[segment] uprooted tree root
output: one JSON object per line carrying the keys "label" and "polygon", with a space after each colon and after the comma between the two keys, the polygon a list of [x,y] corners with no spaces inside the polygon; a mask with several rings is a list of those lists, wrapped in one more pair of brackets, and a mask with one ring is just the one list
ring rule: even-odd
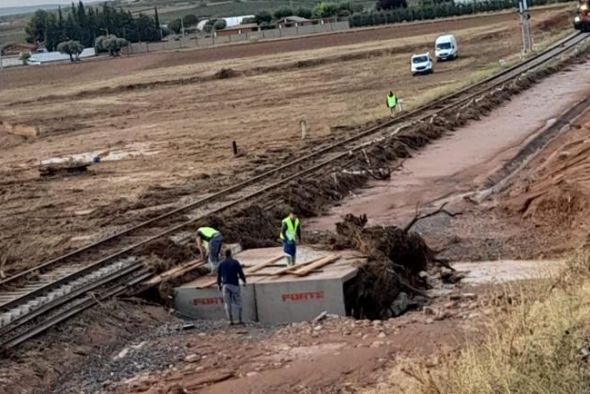
{"label": "uprooted tree root", "polygon": [[368,257],[367,262],[360,265],[358,275],[347,285],[345,297],[348,311],[353,317],[358,318],[380,319],[392,316],[392,305],[401,292],[423,296],[427,286],[427,282],[420,274],[439,261],[420,235],[395,226],[386,226],[366,227],[367,221],[366,216],[357,217],[352,215],[346,215],[344,220],[336,225],[337,235],[331,240],[333,249],[352,248],[359,250]]}

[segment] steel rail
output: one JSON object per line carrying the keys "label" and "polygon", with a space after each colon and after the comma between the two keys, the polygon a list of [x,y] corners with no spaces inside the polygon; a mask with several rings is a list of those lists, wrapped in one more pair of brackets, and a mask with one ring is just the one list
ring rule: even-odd
{"label": "steel rail", "polygon": [[152,276],[152,273],[146,269],[126,283],[115,286],[96,296],[80,300],[78,303],[66,305],[66,308],[34,325],[31,329],[13,336],[7,339],[3,338],[0,342],[0,351],[6,351],[30,339],[52,327],[68,319],[101,302],[125,292],[128,288]]}

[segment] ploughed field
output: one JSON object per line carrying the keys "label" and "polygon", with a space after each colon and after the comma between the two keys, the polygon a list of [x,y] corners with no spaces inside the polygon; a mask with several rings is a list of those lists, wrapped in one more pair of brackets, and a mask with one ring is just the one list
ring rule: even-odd
{"label": "ploughed field", "polygon": [[[194,51],[158,53],[126,58],[86,61],[76,65],[66,64],[9,70],[0,73],[0,206],[0,265],[6,275],[18,265],[30,265],[167,210],[176,204],[210,192],[296,157],[302,151],[349,134],[350,127],[386,116],[385,95],[393,88],[409,109],[500,69],[500,60],[516,61],[521,47],[517,15],[505,13],[435,23],[411,24],[293,40],[264,42]],[[447,31],[457,35],[461,53],[457,61],[436,64],[433,75],[412,77],[409,70],[409,55],[431,49],[436,36]],[[534,42],[541,46],[570,32],[569,12],[564,8],[551,8],[533,12]],[[38,170],[40,161],[58,158],[91,158],[97,156],[102,159],[85,173],[41,177]],[[305,119],[310,128],[307,140],[300,140],[299,121]],[[236,141],[241,154],[234,158],[230,142]]]}

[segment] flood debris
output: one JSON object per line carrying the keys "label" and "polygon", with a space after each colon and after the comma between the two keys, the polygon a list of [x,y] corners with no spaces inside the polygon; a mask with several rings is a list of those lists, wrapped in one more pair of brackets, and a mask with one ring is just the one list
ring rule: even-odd
{"label": "flood debris", "polygon": [[92,163],[87,161],[79,161],[69,160],[62,162],[57,162],[43,163],[39,165],[39,172],[42,177],[45,177],[61,175],[66,175],[81,174],[87,172],[88,168]]}
{"label": "flood debris", "polygon": [[379,226],[367,227],[367,217],[363,215],[359,217],[350,214],[345,216],[343,221],[336,225],[336,236],[331,240],[333,249],[356,248],[368,257],[368,261],[360,265],[357,277],[346,286],[345,293],[348,312],[355,318],[382,319],[400,315],[411,306],[410,296],[426,296],[425,290],[429,287],[427,281],[421,273],[441,262],[419,234],[394,226]]}

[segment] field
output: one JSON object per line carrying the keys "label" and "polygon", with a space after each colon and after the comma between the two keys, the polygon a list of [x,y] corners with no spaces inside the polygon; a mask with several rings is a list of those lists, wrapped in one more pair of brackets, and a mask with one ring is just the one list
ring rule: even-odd
{"label": "field", "polygon": [[[10,350],[0,360],[0,393],[67,392],[149,393],[203,392],[286,393],[581,393],[590,385],[590,348],[588,344],[590,271],[589,231],[590,191],[590,40],[586,34],[572,34],[570,5],[534,9],[531,20],[536,56],[492,80],[442,101],[430,102],[522,60],[518,15],[508,12],[222,46],[117,57],[104,56],[79,62],[0,70],[0,304],[0,352],[9,333],[35,334],[46,308],[60,305],[45,316],[51,323],[71,306],[77,314]],[[352,248],[367,262],[342,263],[359,270],[341,286],[346,316],[317,301],[334,297],[319,280],[284,271],[278,249],[259,251],[276,275],[246,266],[247,286],[260,296],[258,279],[306,284],[264,297],[287,311],[292,307],[305,308],[309,315],[280,325],[258,321],[230,327],[225,320],[193,319],[174,295],[176,286],[198,287],[195,278],[213,285],[205,299],[193,294],[186,304],[205,303],[222,311],[214,281],[196,253],[193,228],[205,223],[222,231],[225,243],[239,242],[245,249],[278,245],[277,231],[289,205],[300,213],[304,246],[343,256]],[[106,297],[130,279],[97,283],[97,275],[112,275],[111,266],[72,279],[71,270],[109,255],[145,239],[149,244],[124,252],[138,258],[136,279],[122,296]],[[61,262],[58,268],[31,273],[18,283],[4,278],[183,205],[210,197],[206,206],[157,219],[148,226]],[[433,40],[444,31],[455,34],[459,44],[459,59],[435,63],[433,74],[412,76],[409,69],[410,54],[433,50]],[[277,183],[286,183],[217,216],[177,225]],[[422,106],[418,114],[404,114],[393,123],[384,99],[391,89],[400,96],[406,110]],[[306,261],[305,252],[298,254],[298,270],[328,273],[330,266]],[[281,172],[234,191],[225,188],[274,168]],[[84,170],[45,172],[49,163],[88,164]],[[170,2],[166,12],[182,12],[181,7],[199,8],[199,1]],[[149,9],[154,3],[147,0],[128,4]],[[13,299],[32,289],[38,298]],[[300,135],[302,119],[310,126],[305,139]],[[346,144],[328,152],[320,149],[335,142]],[[172,227],[173,236],[151,237]],[[63,275],[68,282],[47,283]],[[279,166],[303,157],[289,168]],[[544,48],[567,36],[563,44]],[[186,261],[191,269],[178,271]],[[78,306],[92,306],[79,314]],[[321,169],[305,172],[327,161]]]}
{"label": "field", "polygon": [[[410,108],[499,69],[499,60],[516,61],[520,45],[515,15],[501,14],[449,22],[394,27],[298,40],[269,42],[207,50],[152,54],[144,56],[13,70],[0,73],[3,94],[0,98],[0,151],[1,196],[0,243],[5,273],[91,241],[183,202],[285,161],[319,143],[345,136],[349,127],[386,116],[385,94],[393,88]],[[412,78],[407,60],[410,53],[428,49],[439,31],[450,30],[451,24],[462,48],[459,61],[438,64],[433,75]],[[39,176],[38,165],[44,160],[79,156],[100,156],[103,160],[84,175],[46,178]],[[567,32],[560,28],[569,22],[565,10],[549,10],[534,13],[535,40],[539,46]],[[305,119],[311,129],[309,139],[300,140],[299,121]],[[232,157],[231,142],[236,140],[242,156]]]}

